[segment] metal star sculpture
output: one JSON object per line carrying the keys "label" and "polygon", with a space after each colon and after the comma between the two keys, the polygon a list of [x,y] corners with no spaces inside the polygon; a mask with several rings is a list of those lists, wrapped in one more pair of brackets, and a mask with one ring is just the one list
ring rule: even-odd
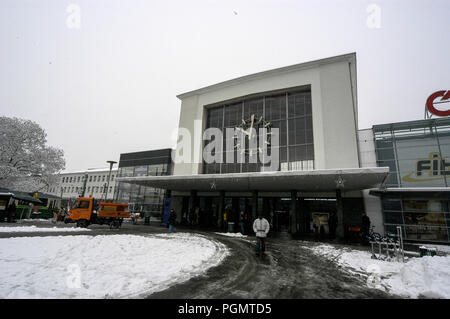
{"label": "metal star sculpture", "polygon": [[346,180],[341,177],[343,176],[339,175],[339,177],[335,180],[336,184],[337,187],[340,188],[344,188],[344,184]]}

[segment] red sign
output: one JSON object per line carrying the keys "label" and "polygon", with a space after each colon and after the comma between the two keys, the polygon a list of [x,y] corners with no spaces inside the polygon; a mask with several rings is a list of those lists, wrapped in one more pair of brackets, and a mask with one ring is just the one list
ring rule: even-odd
{"label": "red sign", "polygon": [[[426,105],[427,108],[429,112],[435,115],[440,116],[450,116],[450,108],[446,110],[439,110],[435,108],[434,104],[446,103],[450,102],[450,91],[446,91],[442,90],[444,91],[438,91],[430,95],[427,100]],[[438,101],[435,100],[440,97],[442,98]]]}

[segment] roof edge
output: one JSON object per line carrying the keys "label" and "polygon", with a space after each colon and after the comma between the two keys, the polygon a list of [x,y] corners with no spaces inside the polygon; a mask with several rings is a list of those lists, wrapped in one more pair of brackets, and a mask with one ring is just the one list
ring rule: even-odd
{"label": "roof edge", "polygon": [[177,98],[181,100],[188,97],[209,92],[225,87],[234,85],[278,73],[285,73],[294,71],[298,70],[307,69],[315,67],[326,64],[333,63],[341,61],[349,61],[353,60],[356,64],[356,52],[354,52],[345,54],[321,59],[305,62],[283,67],[268,70],[239,77],[229,80],[221,82],[177,95]]}

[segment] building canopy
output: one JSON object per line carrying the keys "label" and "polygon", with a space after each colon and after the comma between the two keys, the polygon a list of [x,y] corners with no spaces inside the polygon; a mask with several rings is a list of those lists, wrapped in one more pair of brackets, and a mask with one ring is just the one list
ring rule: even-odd
{"label": "building canopy", "polygon": [[217,174],[181,175],[159,176],[127,177],[119,177],[117,180],[121,182],[177,191],[187,191],[191,190],[202,191],[268,191],[272,192],[281,191],[309,191],[322,192],[333,191],[337,189],[341,189],[345,191],[350,191],[377,188],[383,183],[389,173],[389,168],[385,167],[371,168],[331,169],[306,171],[289,171],[261,172]]}

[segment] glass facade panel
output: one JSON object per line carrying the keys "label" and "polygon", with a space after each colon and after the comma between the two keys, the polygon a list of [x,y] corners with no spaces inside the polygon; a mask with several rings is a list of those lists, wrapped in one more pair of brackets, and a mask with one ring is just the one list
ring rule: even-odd
{"label": "glass facade panel", "polygon": [[146,165],[144,166],[138,166],[134,167],[134,176],[145,176],[147,175],[147,171],[148,169]]}
{"label": "glass facade panel", "polygon": [[[139,213],[144,216],[161,217],[161,214],[164,200],[165,190],[159,189],[121,182],[118,182],[115,192],[115,200],[121,202],[128,203],[130,212]],[[170,174],[171,170],[171,164],[152,164],[148,165],[140,165],[125,167],[120,167],[117,175],[121,177],[132,176],[157,176]]]}
{"label": "glass facade panel", "polygon": [[[374,131],[377,161],[377,166],[389,166],[389,175],[386,183],[386,187],[406,187],[410,188],[437,187],[450,187],[450,123],[449,119],[441,118],[414,122],[396,123],[389,125],[374,126]],[[405,199],[397,201],[382,199],[384,219],[386,231],[398,225],[403,225],[405,233],[405,238],[413,240],[449,241],[449,201],[430,198],[422,198],[420,199]]]}
{"label": "glass facade panel", "polygon": [[277,120],[285,120],[286,118],[286,95],[284,94],[280,94],[282,95],[269,96],[265,98],[265,116],[266,120],[276,121]]}
{"label": "glass facade panel", "polygon": [[[229,157],[234,159],[233,164],[226,161],[227,149],[227,140],[226,128],[235,128],[239,126],[246,120],[248,124],[253,115],[254,123],[262,121],[270,124],[270,128],[279,128],[279,152],[280,164],[277,170],[314,170],[314,154],[312,120],[311,92],[303,90],[296,92],[287,92],[246,99],[232,103],[207,109],[206,122],[206,128],[218,128],[224,133],[223,140],[224,149],[223,156],[223,163],[203,163],[203,174],[209,174],[247,172],[258,172],[264,169],[257,152],[250,151],[248,138],[245,139],[245,158],[244,163],[237,163],[237,154],[236,145],[243,146],[239,138],[229,141],[228,145],[233,145],[233,155]],[[257,163],[248,161],[256,155]],[[269,147],[268,154],[276,150]],[[260,148],[264,141],[257,141]],[[267,142],[271,142],[269,137]],[[292,161],[293,165],[288,164]]]}

